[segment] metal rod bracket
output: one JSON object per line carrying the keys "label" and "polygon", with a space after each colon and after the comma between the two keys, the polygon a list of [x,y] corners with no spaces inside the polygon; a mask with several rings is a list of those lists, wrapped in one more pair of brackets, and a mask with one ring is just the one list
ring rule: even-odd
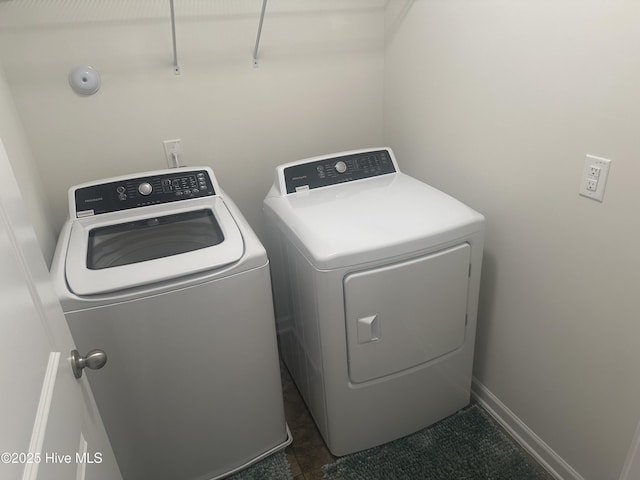
{"label": "metal rod bracket", "polygon": [[265,14],[266,10],[267,0],[263,0],[260,18],[255,45],[253,53],[252,64],[254,68],[258,68],[258,53],[261,36],[264,19]]}
{"label": "metal rod bracket", "polygon": [[177,45],[176,34],[175,9],[174,8],[174,0],[170,0],[171,25],[172,33],[173,58],[173,67],[175,75],[180,75],[181,73],[180,67],[178,61]]}

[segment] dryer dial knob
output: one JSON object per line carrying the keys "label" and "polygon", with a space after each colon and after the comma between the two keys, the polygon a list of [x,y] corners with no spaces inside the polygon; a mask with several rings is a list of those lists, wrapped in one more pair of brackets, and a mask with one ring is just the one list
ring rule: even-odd
{"label": "dryer dial knob", "polygon": [[341,174],[346,172],[347,168],[347,166],[345,162],[343,161],[338,161],[335,165],[335,170],[339,173]]}
{"label": "dryer dial knob", "polygon": [[147,182],[146,182],[139,184],[138,189],[139,193],[145,196],[149,195],[152,193],[153,189],[151,184]]}

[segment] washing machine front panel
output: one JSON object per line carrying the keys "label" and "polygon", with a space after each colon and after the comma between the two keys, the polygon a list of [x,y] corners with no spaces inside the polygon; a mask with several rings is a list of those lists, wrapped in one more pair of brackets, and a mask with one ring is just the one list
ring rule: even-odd
{"label": "washing machine front panel", "polygon": [[465,336],[471,248],[468,242],[464,244],[425,256],[350,274],[345,277],[344,287],[349,373],[352,383],[362,383],[424,364],[456,350],[464,344]]}
{"label": "washing machine front panel", "polygon": [[[110,359],[103,370],[86,372],[125,479],[194,480],[218,478],[285,441],[287,437],[279,372],[268,268],[267,264],[260,268],[163,294],[65,314],[78,349],[84,353],[98,346],[107,352]],[[244,292],[239,302],[238,292]]]}

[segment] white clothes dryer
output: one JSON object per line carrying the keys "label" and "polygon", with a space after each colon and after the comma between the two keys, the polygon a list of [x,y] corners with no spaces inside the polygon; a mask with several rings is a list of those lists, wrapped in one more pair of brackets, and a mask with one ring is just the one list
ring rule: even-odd
{"label": "white clothes dryer", "polygon": [[52,277],[78,350],[81,354],[98,347],[109,355],[104,369],[87,374],[124,479],[199,480],[221,478],[285,447],[292,440],[285,423],[268,261],[264,248],[230,198],[222,192],[210,167],[163,170],[107,179],[72,187],[69,191],[69,218],[62,229],[52,265]]}
{"label": "white clothes dryer", "polygon": [[485,217],[455,199],[399,171],[393,152],[387,148],[345,152],[303,160],[276,167],[275,182],[263,203],[269,233],[265,244],[270,255],[280,352],[331,452],[339,456],[369,448],[420,430],[469,404]]}

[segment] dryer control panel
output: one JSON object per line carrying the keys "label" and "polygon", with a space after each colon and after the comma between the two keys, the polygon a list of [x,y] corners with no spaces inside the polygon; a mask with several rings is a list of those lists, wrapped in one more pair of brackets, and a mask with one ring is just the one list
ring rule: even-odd
{"label": "dryer control panel", "polygon": [[216,195],[213,183],[207,170],[181,170],[174,173],[156,174],[145,176],[125,178],[104,183],[83,186],[76,188],[74,194],[76,218],[165,203]]}
{"label": "dryer control panel", "polygon": [[284,168],[284,178],[287,194],[305,190],[313,189],[327,186],[397,172],[388,150],[372,150],[356,153],[325,158],[303,162]]}

